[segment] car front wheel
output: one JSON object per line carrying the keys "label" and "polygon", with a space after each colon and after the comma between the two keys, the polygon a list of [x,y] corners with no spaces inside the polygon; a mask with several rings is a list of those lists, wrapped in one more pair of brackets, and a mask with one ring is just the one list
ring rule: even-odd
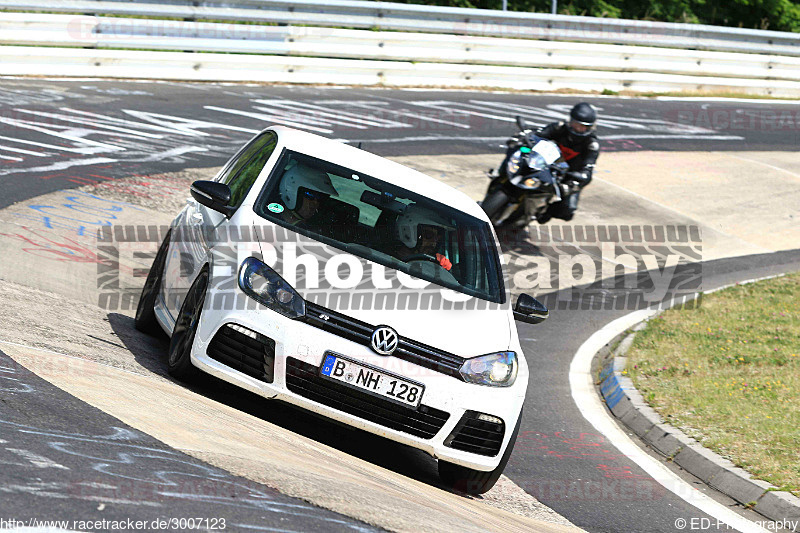
{"label": "car front wheel", "polygon": [[163,331],[159,325],[155,316],[154,307],[161,287],[163,274],[170,241],[170,233],[168,232],[159,248],[153,263],[146,279],[137,307],[135,319],[135,326],[137,330],[152,335],[163,334]]}
{"label": "car front wheel", "polygon": [[198,371],[191,362],[191,353],[205,299],[209,276],[207,268],[204,268],[200,273],[188,291],[180,310],[171,338],[168,362],[168,371],[171,376],[183,381],[189,381],[197,375]]}
{"label": "car front wheel", "polygon": [[441,460],[438,461],[438,470],[441,480],[450,488],[456,491],[473,495],[478,495],[490,491],[501,476],[512,453],[520,427],[522,416],[521,412],[507,447],[497,467],[491,471],[481,471],[468,468]]}

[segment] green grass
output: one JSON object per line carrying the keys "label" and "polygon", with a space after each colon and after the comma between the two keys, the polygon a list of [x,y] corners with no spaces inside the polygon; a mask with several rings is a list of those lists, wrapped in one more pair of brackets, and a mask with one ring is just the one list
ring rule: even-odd
{"label": "green grass", "polygon": [[629,354],[627,372],[650,404],[671,424],[698,440],[704,445],[749,471],[755,477],[800,495],[800,272],[771,280],[737,286],[705,296],[698,309],[670,310],[650,321],[645,329],[638,333]]}

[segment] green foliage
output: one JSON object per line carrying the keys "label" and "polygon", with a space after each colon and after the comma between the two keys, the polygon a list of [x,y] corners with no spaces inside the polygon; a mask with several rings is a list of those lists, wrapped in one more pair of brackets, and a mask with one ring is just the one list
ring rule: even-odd
{"label": "green foliage", "polygon": [[[688,23],[697,23],[714,25],[783,31],[800,32],[800,1],[796,0],[652,0],[648,3],[637,0],[559,0],[558,5],[558,14]],[[502,6],[502,0],[393,0],[405,3],[500,10]],[[551,0],[508,0],[508,9],[514,11],[549,13],[551,8]]]}

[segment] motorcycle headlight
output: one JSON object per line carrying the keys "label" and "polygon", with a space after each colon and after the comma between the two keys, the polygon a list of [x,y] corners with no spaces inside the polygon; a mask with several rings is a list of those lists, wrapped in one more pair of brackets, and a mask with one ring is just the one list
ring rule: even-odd
{"label": "motorcycle headlight", "polygon": [[514,175],[518,172],[522,155],[521,151],[517,150],[509,159],[507,163],[507,173],[509,177]]}
{"label": "motorcycle headlight", "polygon": [[305,301],[292,287],[271,268],[256,258],[251,257],[244,260],[239,269],[238,283],[243,292],[266,307],[290,318],[297,318],[305,315]]}
{"label": "motorcycle headlight", "polygon": [[505,351],[486,355],[473,358],[466,361],[460,369],[460,373],[467,382],[490,386],[501,387],[507,387],[512,386],[517,376],[518,362],[516,353],[512,351]]}
{"label": "motorcycle headlight", "polygon": [[541,154],[537,153],[532,153],[528,158],[528,167],[532,170],[542,170],[548,167],[547,161],[545,159]]}

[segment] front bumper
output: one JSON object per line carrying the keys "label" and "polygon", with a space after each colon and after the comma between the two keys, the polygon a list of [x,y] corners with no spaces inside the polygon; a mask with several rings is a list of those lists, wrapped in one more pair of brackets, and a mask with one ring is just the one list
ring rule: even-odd
{"label": "front bumper", "polygon": [[[334,420],[422,450],[436,458],[477,470],[490,471],[498,466],[522,407],[528,379],[524,358],[520,355],[520,374],[512,387],[498,388],[466,383],[452,376],[390,356],[380,356],[361,344],[265,309],[215,311],[208,307],[202,315],[192,352],[192,363],[201,370],[266,398],[282,400]],[[318,371],[327,350],[423,384],[425,389],[418,412],[399,406],[385,413],[383,404],[375,407],[356,394],[356,407],[331,401],[330,397],[336,398],[336,390],[327,389],[320,391],[319,386],[331,385],[329,381],[319,383]],[[231,323],[274,340],[274,363],[267,373],[271,375],[271,381],[247,368],[238,371],[208,355],[209,345],[219,330]],[[505,428],[500,449],[496,455],[488,456],[460,450],[444,444],[467,412],[483,413],[502,419]]]}

